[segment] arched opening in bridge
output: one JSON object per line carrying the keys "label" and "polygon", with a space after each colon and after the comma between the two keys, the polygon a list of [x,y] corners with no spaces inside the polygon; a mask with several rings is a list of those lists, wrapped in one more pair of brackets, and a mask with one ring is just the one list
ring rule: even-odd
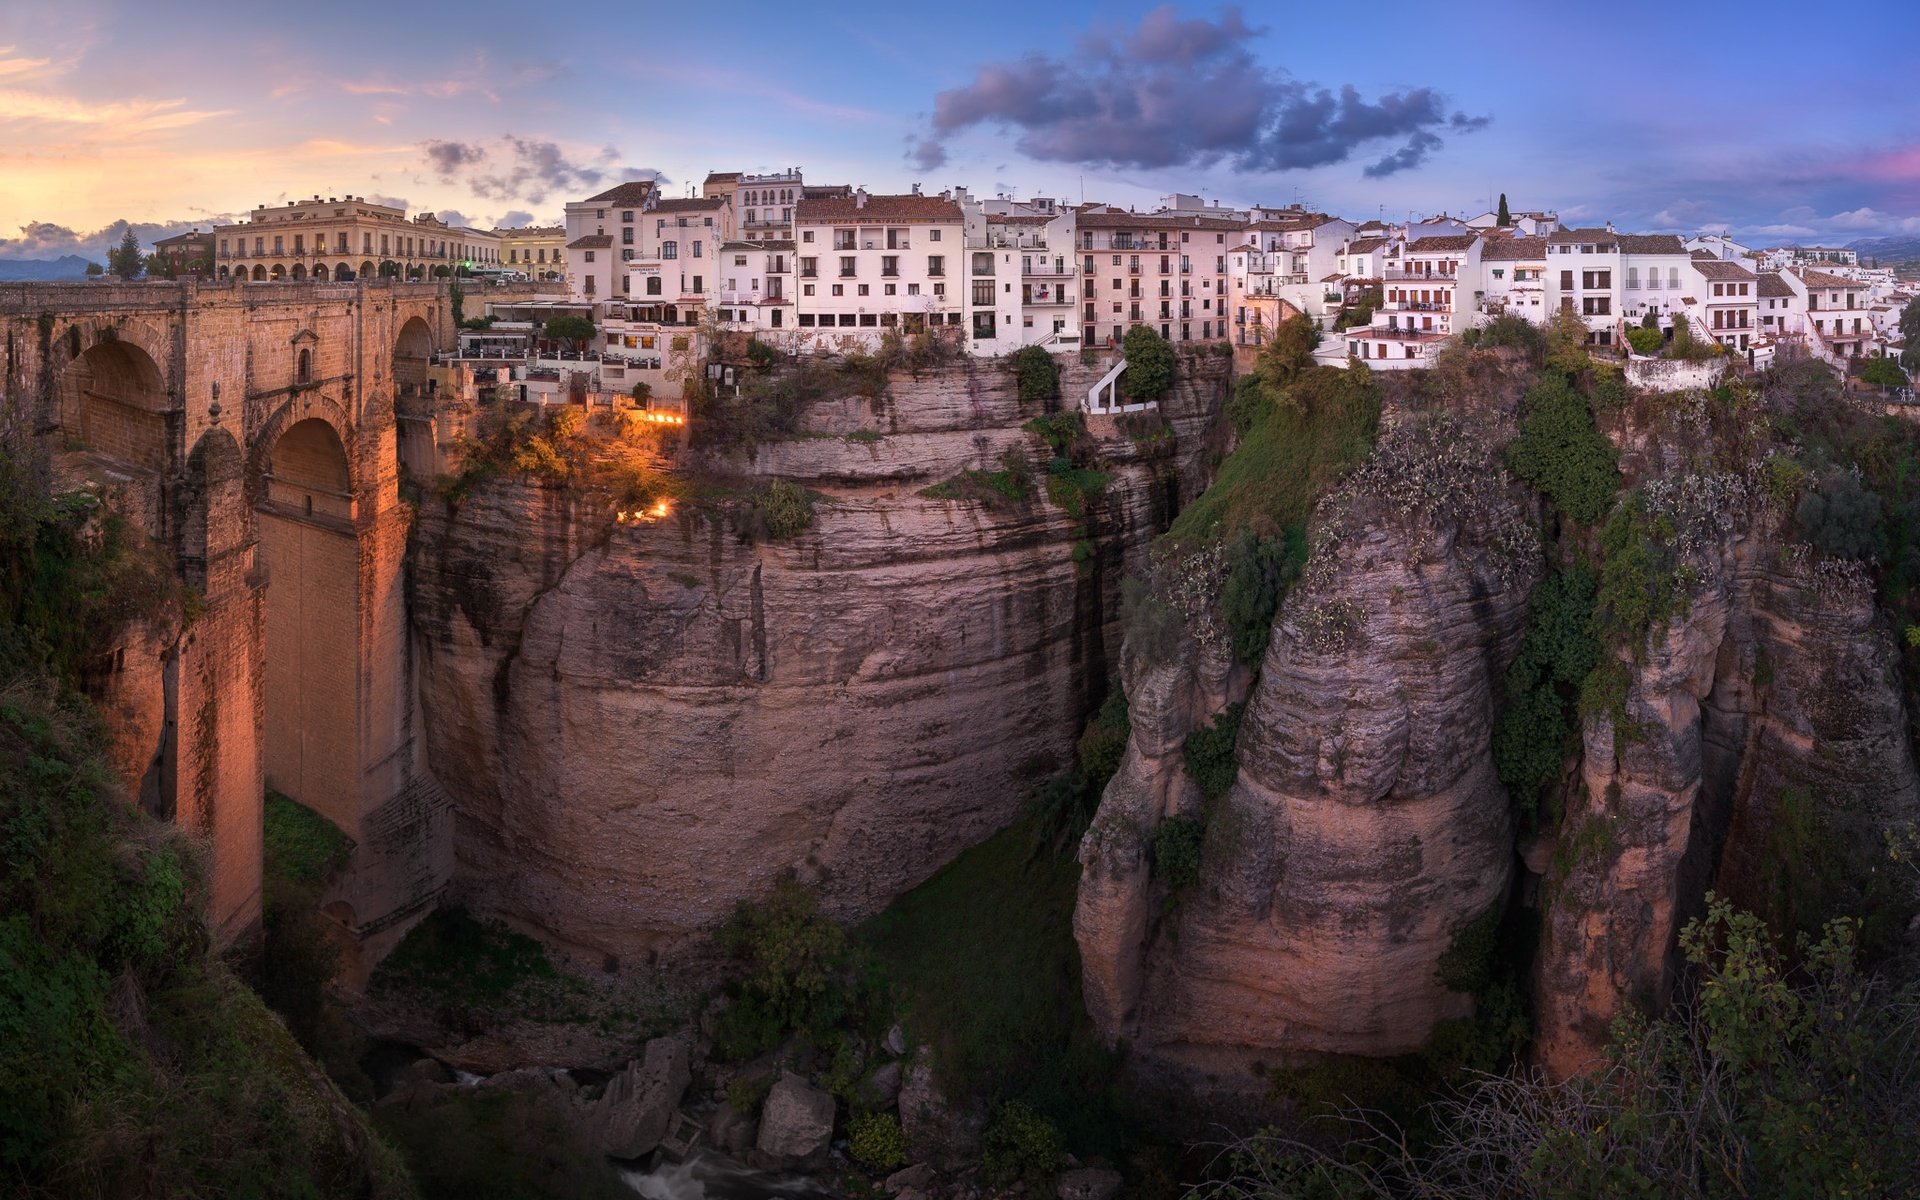
{"label": "arched opening in bridge", "polygon": [[311,417],[289,425],[274,444],[260,486],[257,515],[259,559],[266,573],[264,761],[267,785],[324,814],[353,836],[358,836],[359,752],[358,710],[359,568],[348,458],[340,438],[330,423]]}
{"label": "arched opening in bridge", "polygon": [[426,394],[427,371],[433,350],[433,341],[430,328],[422,318],[415,316],[408,319],[402,327],[396,339],[392,369],[396,397],[402,400]]}
{"label": "arched opening in bridge", "polygon": [[80,354],[61,374],[57,388],[57,420],[64,437],[63,468],[77,487],[84,476],[102,484],[135,483],[123,489],[128,497],[142,501],[130,515],[150,534],[160,533],[157,478],[166,470],[168,459],[167,409],[170,405],[159,367],[146,352],[128,341],[100,341]]}

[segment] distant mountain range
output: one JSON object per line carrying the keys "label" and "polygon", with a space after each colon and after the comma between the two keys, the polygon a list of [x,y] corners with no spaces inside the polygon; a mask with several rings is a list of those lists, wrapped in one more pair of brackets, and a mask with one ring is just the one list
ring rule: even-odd
{"label": "distant mountain range", "polygon": [[1856,250],[1864,256],[1870,256],[1879,263],[1885,265],[1920,261],[1920,237],[1910,236],[1884,236],[1859,239],[1849,244],[1849,248]]}
{"label": "distant mountain range", "polygon": [[90,260],[80,255],[66,255],[53,259],[0,259],[0,281],[61,280],[85,278],[85,268]]}

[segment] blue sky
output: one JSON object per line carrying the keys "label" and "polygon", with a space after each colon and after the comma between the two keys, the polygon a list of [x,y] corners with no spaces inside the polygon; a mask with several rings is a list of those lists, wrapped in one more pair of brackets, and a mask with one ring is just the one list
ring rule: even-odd
{"label": "blue sky", "polygon": [[1304,203],[1354,217],[1482,209],[1503,190],[1513,205],[1642,229],[1729,228],[1763,242],[1920,232],[1920,107],[1910,96],[1920,52],[1920,4],[1852,3],[1827,27],[1806,4],[1536,6],[1453,4],[1312,5],[918,4],[389,4],[152,3],[147,0],[5,0],[0,6],[0,257],[92,251],[126,219],[147,233],[299,195],[365,193],[483,225],[555,219],[565,199],[650,171],[678,192],[710,170],[803,167],[809,179],[900,191],[914,181],[1144,205],[1177,188],[1232,202]]}

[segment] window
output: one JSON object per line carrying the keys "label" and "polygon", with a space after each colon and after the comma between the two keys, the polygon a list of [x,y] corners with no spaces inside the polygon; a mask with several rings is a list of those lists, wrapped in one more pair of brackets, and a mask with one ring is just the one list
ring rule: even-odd
{"label": "window", "polygon": [[806,230],[802,232],[802,243],[812,243],[814,240],[814,232],[811,230]]}
{"label": "window", "polygon": [[[661,256],[663,260],[676,260],[678,256],[678,241],[669,240],[663,242],[661,248]],[[591,261],[590,252],[588,261]]]}
{"label": "window", "polygon": [[994,294],[992,290],[992,281],[975,281],[973,285],[972,302],[976,307],[991,307],[994,303]]}
{"label": "window", "polygon": [[[1498,280],[1503,280],[1505,274],[1504,269],[1494,268],[1491,273],[1493,279]],[[1628,286],[1635,286],[1631,281]]]}
{"label": "window", "polygon": [[944,256],[935,255],[928,258],[928,268],[927,272],[930,277],[940,277],[944,275]]}
{"label": "window", "polygon": [[648,295],[657,296],[662,294],[661,278],[657,275],[646,277],[644,292]]}
{"label": "window", "polygon": [[799,315],[799,324],[803,327],[813,327],[815,323],[814,315],[810,313],[803,313]]}
{"label": "window", "polygon": [[857,285],[857,295],[861,297],[867,297],[870,293],[870,285],[862,283]]}
{"label": "window", "polygon": [[622,261],[633,261],[636,252],[630,248],[623,248],[621,252],[621,257]]}
{"label": "window", "polygon": [[799,273],[802,278],[812,278],[817,277],[817,257],[803,257],[798,259],[799,267]]}
{"label": "window", "polygon": [[1611,272],[1606,270],[1582,271],[1582,289],[1607,289],[1611,287]]}
{"label": "window", "polygon": [[[883,294],[889,296],[893,296],[897,294],[897,285],[890,283],[884,285]],[[861,285],[863,289],[867,285]]]}
{"label": "window", "polygon": [[835,229],[834,234],[835,238],[834,248],[841,251],[856,249],[856,235],[854,230],[848,229]]}
{"label": "window", "polygon": [[898,256],[882,256],[881,265],[881,272],[883,277],[895,277],[899,276]]}
{"label": "window", "polygon": [[907,295],[912,296],[916,296],[920,294],[920,285],[917,283],[907,283]]}
{"label": "window", "polygon": [[[590,263],[595,262],[595,252],[591,250],[584,251],[584,261]],[[668,257],[672,257],[670,254]]]}
{"label": "window", "polygon": [[844,285],[840,284],[831,285],[831,295],[838,297],[844,295]]}
{"label": "window", "polygon": [[622,223],[631,224],[634,220],[634,212],[630,210],[623,210],[621,217]]}
{"label": "window", "polygon": [[809,297],[814,296],[816,285],[809,283],[802,285],[802,294]]}
{"label": "window", "polygon": [[937,228],[928,230],[928,240],[934,242],[941,241],[941,231]]}
{"label": "window", "polygon": [[696,239],[691,242],[691,257],[698,258],[702,257],[703,245],[703,240]]}
{"label": "window", "polygon": [[943,282],[936,282],[932,284],[932,294],[938,298],[944,298],[946,294],[945,286]]}
{"label": "window", "polygon": [[839,260],[839,275],[844,279],[856,276],[856,259],[851,256],[842,256]]}
{"label": "window", "polygon": [[1574,272],[1567,270],[1563,270],[1560,274],[1560,289],[1564,291],[1571,291],[1574,287]]}
{"label": "window", "polygon": [[734,255],[733,265],[737,267],[744,267],[747,263],[746,255]]}

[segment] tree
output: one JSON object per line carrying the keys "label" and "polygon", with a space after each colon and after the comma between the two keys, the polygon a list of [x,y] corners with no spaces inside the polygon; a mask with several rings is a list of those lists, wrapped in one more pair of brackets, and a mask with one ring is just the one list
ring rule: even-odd
{"label": "tree", "polygon": [[377,267],[377,275],[381,278],[398,278],[402,272],[401,264],[397,260],[383,259]]}
{"label": "tree", "polygon": [[1916,298],[1908,303],[1903,310],[1898,324],[1905,340],[1905,346],[1902,357],[1905,365],[1909,371],[1920,370],[1920,298]]}
{"label": "tree", "polygon": [[118,247],[109,253],[109,268],[122,279],[129,280],[136,278],[142,270],[143,260],[138,240],[130,226],[125,231]]}
{"label": "tree", "polygon": [[1501,227],[1507,227],[1513,224],[1506,195],[1503,191],[1499,198],[1497,217],[1497,225]]}
{"label": "tree", "polygon": [[90,261],[86,264],[85,271],[85,275],[90,278],[95,278],[101,276],[105,273],[105,268],[98,262]]}
{"label": "tree", "polygon": [[1158,332],[1146,325],[1135,325],[1128,330],[1123,340],[1123,351],[1127,364],[1124,380],[1127,396],[1137,401],[1155,399],[1169,390],[1175,380],[1176,358],[1174,350]]}
{"label": "tree", "polygon": [[1907,375],[1894,360],[1879,355],[1865,360],[1859,371],[1859,378],[1864,382],[1883,387],[1904,387],[1908,381]]}
{"label": "tree", "polygon": [[1579,524],[1591,526],[1608,512],[1619,481],[1615,465],[1616,455],[1611,442],[1597,430],[1589,404],[1564,376],[1547,374],[1525,395],[1520,433],[1508,450],[1509,465],[1517,475],[1539,487],[1562,513]]}
{"label": "tree", "polygon": [[1588,331],[1580,316],[1567,306],[1552,315],[1546,327],[1546,351],[1545,362],[1548,367],[1571,374],[1577,374],[1591,366],[1591,359],[1586,349]]}
{"label": "tree", "polygon": [[144,256],[143,267],[146,275],[150,278],[176,278],[171,259],[157,251]]}
{"label": "tree", "polygon": [[1313,365],[1312,353],[1321,341],[1321,334],[1312,319],[1303,313],[1297,313],[1279,325],[1268,343],[1260,353],[1255,370],[1261,381],[1267,388],[1276,393],[1294,380],[1300,373]]}
{"label": "tree", "polygon": [[544,327],[543,336],[549,340],[573,342],[576,350],[584,350],[587,343],[595,336],[596,330],[591,320],[585,317],[571,314],[565,314],[548,319]]}

